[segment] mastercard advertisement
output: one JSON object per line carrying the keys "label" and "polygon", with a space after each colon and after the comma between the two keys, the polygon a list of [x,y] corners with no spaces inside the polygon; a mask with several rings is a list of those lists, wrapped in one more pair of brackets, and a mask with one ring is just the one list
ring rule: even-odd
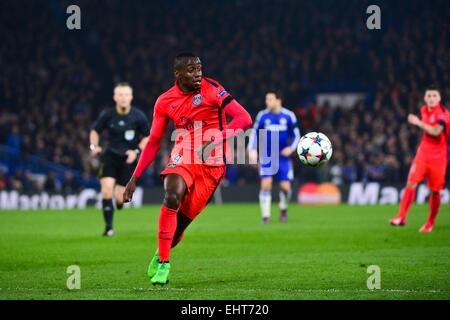
{"label": "mastercard advertisement", "polygon": [[309,204],[307,205],[316,204],[340,204],[342,199],[341,192],[337,186],[331,183],[322,183],[320,184],[316,183],[307,183],[298,188],[297,199],[298,204]]}

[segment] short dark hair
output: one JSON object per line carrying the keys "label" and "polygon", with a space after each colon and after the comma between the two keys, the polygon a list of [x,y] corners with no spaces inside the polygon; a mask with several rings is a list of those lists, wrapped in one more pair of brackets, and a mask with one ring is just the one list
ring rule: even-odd
{"label": "short dark hair", "polygon": [[179,69],[181,66],[185,64],[188,59],[192,59],[199,58],[198,55],[195,54],[191,52],[182,52],[175,56],[173,66],[175,70]]}
{"label": "short dark hair", "polygon": [[128,87],[133,90],[133,88],[129,82],[124,82],[124,81],[122,82],[116,82],[114,86],[114,90],[115,89],[118,87]]}
{"label": "short dark hair", "polygon": [[282,100],[283,100],[282,94],[277,90],[268,90],[266,94],[274,94],[277,99]]}
{"label": "short dark hair", "polygon": [[438,91],[440,94],[440,91],[437,85],[433,84],[427,86],[425,91]]}

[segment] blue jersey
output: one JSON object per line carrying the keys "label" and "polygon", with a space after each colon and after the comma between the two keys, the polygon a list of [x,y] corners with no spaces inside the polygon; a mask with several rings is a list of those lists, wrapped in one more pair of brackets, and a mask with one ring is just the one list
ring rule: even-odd
{"label": "blue jersey", "polygon": [[272,158],[272,152],[277,152],[280,160],[291,158],[280,155],[280,151],[289,146],[292,150],[296,150],[300,137],[300,132],[295,114],[291,111],[285,108],[281,108],[280,113],[276,114],[268,110],[264,110],[259,112],[255,121],[252,133],[250,137],[248,149],[251,150],[258,150],[258,143],[259,145],[259,154],[260,162],[266,163],[265,158]]}

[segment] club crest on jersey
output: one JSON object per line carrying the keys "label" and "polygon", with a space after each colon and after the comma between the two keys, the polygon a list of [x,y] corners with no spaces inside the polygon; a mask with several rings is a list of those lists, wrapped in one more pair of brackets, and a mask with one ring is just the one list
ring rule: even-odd
{"label": "club crest on jersey", "polygon": [[201,104],[202,100],[202,95],[200,94],[196,94],[193,98],[193,104],[197,106]]}
{"label": "club crest on jersey", "polygon": [[435,115],[431,115],[430,118],[430,122],[435,122]]}

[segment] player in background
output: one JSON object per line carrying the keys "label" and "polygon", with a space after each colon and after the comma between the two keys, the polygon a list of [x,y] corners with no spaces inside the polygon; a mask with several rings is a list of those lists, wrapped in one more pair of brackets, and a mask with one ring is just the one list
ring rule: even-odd
{"label": "player in background", "polygon": [[446,169],[448,161],[448,138],[450,134],[450,116],[449,112],[445,107],[441,105],[441,98],[439,90],[434,85],[427,88],[424,96],[425,104],[421,109],[421,119],[412,114],[408,115],[408,122],[418,127],[424,131],[423,136],[410,170],[406,187],[401,201],[398,215],[394,218],[390,220],[391,225],[398,226],[402,226],[406,224],[406,219],[409,209],[415,198],[417,185],[427,178],[428,182],[428,186],[431,192],[429,200],[429,215],[426,222],[419,231],[425,233],[432,231],[436,217],[439,211],[441,199],[440,192],[445,184]]}
{"label": "player in background", "polygon": [[[114,108],[107,109],[102,112],[94,124],[90,132],[90,149],[93,156],[100,156],[101,163],[99,173],[102,197],[102,205],[105,227],[104,236],[109,237],[114,235],[113,222],[114,209],[113,198],[115,196],[116,206],[120,210],[123,206],[123,195],[127,181],[131,176],[136,165],[138,156],[146,144],[150,130],[148,120],[144,113],[131,105],[133,97],[132,87],[127,83],[123,82],[117,84],[114,88],[114,93],[113,98],[116,104]],[[100,145],[100,135],[104,130],[108,131],[108,139],[105,150],[102,152]]]}
{"label": "player in background", "polygon": [[[262,221],[265,225],[270,222],[271,210],[271,200],[272,184],[274,176],[279,183],[280,190],[279,197],[280,221],[284,224],[287,220],[287,214],[288,204],[292,195],[291,182],[294,178],[293,173],[293,166],[290,156],[295,151],[300,139],[300,132],[295,114],[282,106],[282,101],[280,95],[274,92],[268,92],[265,97],[266,109],[258,113],[248,145],[249,159],[254,163],[258,157],[258,144],[259,146],[259,173],[261,180],[259,199],[262,216]],[[271,161],[279,161],[278,165],[274,166]],[[276,155],[271,154],[272,150],[276,151]],[[274,143],[278,143],[278,147],[273,145]]]}
{"label": "player in background", "polygon": [[[158,97],[154,107],[154,116],[148,143],[126,188],[124,195],[125,201],[130,201],[139,178],[154,159],[159,149],[161,141],[170,119],[181,132],[176,139],[167,167],[161,172],[164,189],[164,197],[159,216],[158,235],[158,248],[151,261],[147,272],[152,284],[167,284],[169,274],[171,249],[181,241],[185,229],[206,206],[209,200],[225,175],[226,140],[252,124],[252,119],[248,113],[218,82],[202,75],[202,65],[199,57],[191,53],[181,53],[174,60],[175,85]],[[225,116],[230,116],[231,122],[227,125]]]}

